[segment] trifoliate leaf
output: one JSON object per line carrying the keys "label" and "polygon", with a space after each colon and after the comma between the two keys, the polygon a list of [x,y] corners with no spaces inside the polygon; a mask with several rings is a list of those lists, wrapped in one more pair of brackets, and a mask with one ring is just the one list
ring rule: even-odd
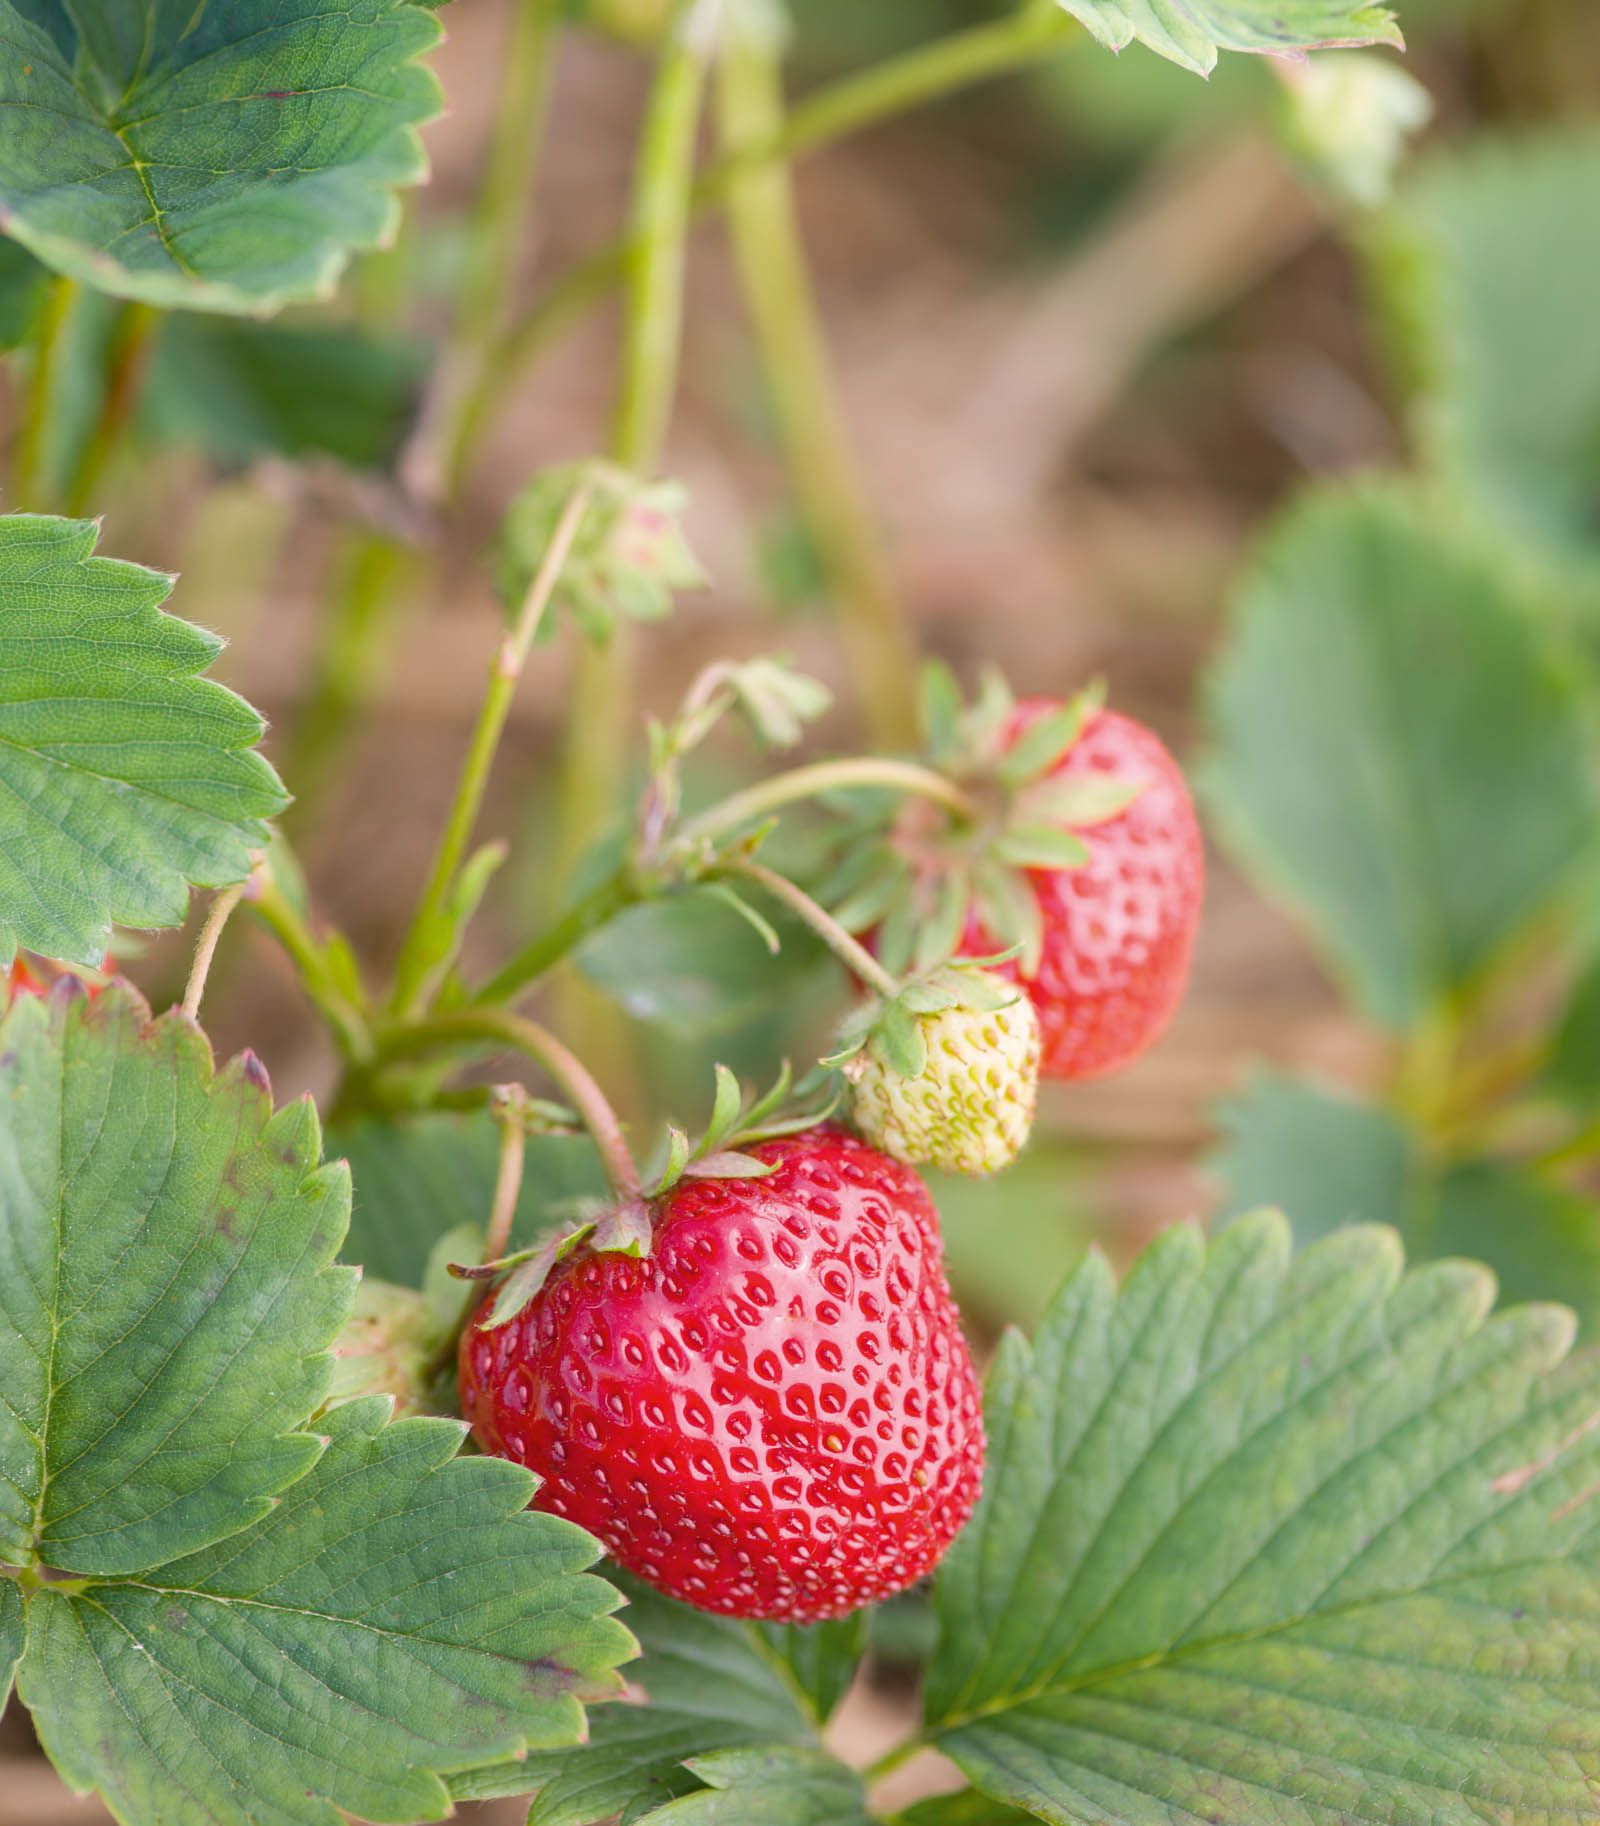
{"label": "trifoliate leaf", "polygon": [[1367,1013],[1389,1026],[1407,1026],[1462,983],[1563,890],[1600,831],[1574,666],[1513,580],[1452,524],[1440,525],[1399,486],[1315,492],[1275,529],[1240,591],[1208,695],[1214,750],[1206,775],[1211,803],[1247,865],[1299,910]]}
{"label": "trifoliate leaf", "polygon": [[152,0],[89,7],[70,0],[0,0],[0,214],[8,232],[46,263],[101,291],[170,308],[254,313],[330,292],[351,253],[386,241],[399,219],[394,189],[418,181],[426,169],[416,127],[439,112],[438,84],[415,60],[440,37],[428,14],[399,0],[242,0],[197,7]]}
{"label": "trifoliate leaf", "polygon": [[1192,1229],[1172,1230],[1149,1249],[1118,1294],[1103,1260],[1092,1258],[1065,1285],[1030,1348],[1013,1335],[1002,1347],[987,1400],[989,1457],[982,1503],[940,1572],[941,1641],[927,1683],[932,1738],[985,1792],[1047,1820],[1157,1822],[1427,1818],[1437,1826],[1477,1826],[1492,1813],[1520,1819],[1591,1818],[1600,1766],[1600,1718],[1591,1679],[1600,1662],[1599,1359],[1567,1357],[1573,1320],[1559,1308],[1529,1307],[1489,1316],[1494,1279],[1472,1263],[1442,1262],[1405,1275],[1392,1231],[1346,1229],[1291,1260],[1287,1222],[1265,1213],[1241,1220],[1207,1246]]}
{"label": "trifoliate leaf", "polygon": [[705,1791],[683,1797],[649,1816],[661,1826],[873,1826],[860,1776],[825,1751],[769,1748],[725,1751],[692,1759],[687,1766],[705,1786]]}
{"label": "trifoliate leaf", "polygon": [[748,1745],[815,1746],[815,1731],[790,1682],[754,1628],[676,1604],[629,1578],[619,1580],[631,1601],[625,1619],[642,1646],[643,1659],[627,1667],[630,1701],[596,1708],[589,1717],[590,1742],[580,1749],[530,1755],[522,1764],[503,1764],[458,1775],[450,1785],[457,1800],[535,1792],[528,1826],[584,1826],[618,1812],[636,1820],[698,1785],[683,1766],[686,1759]]}
{"label": "trifoliate leaf", "polygon": [[320,1447],[301,1427],[325,1393],[332,1363],[324,1353],[347,1315],[354,1289],[350,1271],[330,1267],[348,1218],[348,1179],[340,1167],[319,1168],[320,1132],[309,1100],[273,1114],[263,1074],[248,1054],[215,1076],[205,1038],[177,1012],[155,1022],[134,992],[117,985],[90,1002],[78,995],[18,996],[0,1027],[0,1310],[0,1559],[96,1576],[139,1571],[229,1535],[270,1511],[276,1494],[309,1469]]}
{"label": "trifoliate leaf", "polygon": [[93,556],[98,528],[92,522],[21,514],[0,516],[0,937],[0,965],[21,948],[74,963],[97,965],[106,951],[112,921],[135,927],[177,926],[187,915],[189,885],[223,886],[248,876],[252,849],[267,842],[266,820],[287,802],[273,770],[253,748],[263,732],[261,718],[231,691],[199,676],[221,648],[220,639],[160,611],[173,580],[136,565]]}
{"label": "trifoliate leaf", "polygon": [[387,1403],[367,1399],[325,1416],[327,1451],[270,1516],[235,1538],[134,1579],[41,1589],[28,1599],[29,1635],[19,1684],[49,1754],[74,1788],[96,1788],[129,1826],[193,1819],[214,1826],[326,1826],[335,1812],[391,1821],[441,1817],[449,1805],[443,1775],[474,1763],[577,1739],[583,1730],[582,1701],[606,1697],[619,1685],[612,1670],[633,1648],[628,1634],[610,1615],[617,1593],[585,1571],[597,1545],[573,1525],[526,1508],[535,1481],[526,1470],[494,1457],[458,1457],[459,1423],[419,1418],[386,1425]]}
{"label": "trifoliate leaf", "polygon": [[1159,54],[1202,75],[1214,69],[1220,50],[1283,53],[1316,48],[1404,43],[1392,14],[1384,7],[1357,0],[1060,0],[1066,11],[1079,20],[1098,41],[1116,51],[1136,39]]}

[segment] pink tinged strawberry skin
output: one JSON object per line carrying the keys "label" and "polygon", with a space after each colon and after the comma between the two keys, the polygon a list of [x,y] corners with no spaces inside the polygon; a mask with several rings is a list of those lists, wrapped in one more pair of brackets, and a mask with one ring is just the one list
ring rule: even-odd
{"label": "pink tinged strawberry skin", "polygon": [[484,1329],[488,1301],[461,1341],[461,1408],[484,1449],[527,1465],[544,1479],[533,1506],[565,1516],[595,1534],[619,1563],[671,1597],[729,1616],[798,1622],[838,1616],[907,1588],[937,1564],[979,1497],[984,1448],[979,1390],[944,1274],[935,1208],[917,1175],[831,1125],[751,1149],[778,1170],[762,1180],[686,1180],[655,1203],[652,1254],[642,1259],[581,1249],[559,1264],[532,1302],[506,1326]]}
{"label": "pink tinged strawberry skin", "polygon": [[[1191,795],[1178,763],[1150,729],[1115,711],[1101,710],[1091,720],[1049,776],[1057,779],[1100,774],[1142,786],[1134,801],[1113,819],[1078,831],[1090,854],[1087,863],[1075,868],[1026,870],[1043,918],[1043,946],[1038,969],[1026,976],[1014,963],[997,967],[1026,986],[1039,1016],[1042,1038],[1041,1076],[1080,1081],[1127,1066],[1162,1034],[1185,990],[1204,891],[1204,847]],[[1059,707],[1053,699],[1030,699],[1019,703],[1008,739],[1014,742],[1032,723]],[[970,921],[960,949],[968,956],[983,956],[1001,948],[977,919]]]}

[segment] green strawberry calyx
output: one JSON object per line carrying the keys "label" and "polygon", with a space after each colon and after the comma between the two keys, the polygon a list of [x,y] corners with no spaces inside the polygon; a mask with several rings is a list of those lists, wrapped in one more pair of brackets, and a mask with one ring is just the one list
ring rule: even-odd
{"label": "green strawberry calyx", "polygon": [[1143,783],[1099,773],[1057,777],[1055,772],[1106,701],[1103,682],[1095,681],[1012,740],[1016,699],[999,672],[986,669],[973,702],[964,705],[950,669],[935,661],[925,670],[922,694],[926,760],[963,789],[979,809],[975,818],[963,818],[927,798],[893,800],[877,793],[852,805],[816,897],[850,934],[873,933],[873,949],[890,973],[924,975],[955,955],[973,911],[999,947],[1016,955],[1025,976],[1037,970],[1044,940],[1042,917],[1027,871],[1081,868],[1091,856],[1084,834],[1122,814],[1143,789]]}

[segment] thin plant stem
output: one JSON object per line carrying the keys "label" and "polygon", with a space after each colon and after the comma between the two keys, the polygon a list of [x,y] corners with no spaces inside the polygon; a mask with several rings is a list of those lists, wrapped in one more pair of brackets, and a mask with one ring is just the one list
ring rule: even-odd
{"label": "thin plant stem", "polygon": [[57,365],[62,349],[63,337],[76,293],[75,281],[60,274],[50,284],[33,334],[32,367],[28,381],[21,423],[12,456],[11,492],[13,503],[24,511],[42,511],[49,506],[49,493],[43,472],[46,439],[53,402]]}
{"label": "thin plant stem", "polygon": [[632,869],[620,868],[572,905],[563,915],[508,961],[475,992],[472,999],[475,1004],[502,1004],[525,990],[575,950],[583,940],[645,897],[645,890]]}
{"label": "thin plant stem", "polygon": [[68,514],[84,513],[101,478],[131,424],[140,399],[162,316],[148,303],[125,303],[119,311],[107,348],[104,389],[96,424],[74,467],[65,498]]}
{"label": "thin plant stem", "polygon": [[[932,800],[973,823],[981,817],[981,809],[948,778],[918,764],[877,757],[858,757],[812,764],[771,777],[720,802],[686,823],[665,846],[694,864],[694,851],[786,805],[845,787],[884,787]],[[473,995],[474,1005],[503,1003],[526,991],[590,936],[622,912],[683,879],[681,871],[671,870],[647,877],[626,864],[599,883],[491,976]]]}
{"label": "thin plant stem", "polygon": [[786,805],[844,788],[881,787],[932,800],[972,823],[980,820],[983,812],[973,799],[946,776],[917,763],[877,757],[851,757],[813,763],[774,775],[724,799],[682,825],[675,842],[682,846],[711,842]]}
{"label": "thin plant stem", "polygon": [[[717,0],[679,0],[660,55],[636,155],[624,273],[624,315],[617,394],[608,450],[619,466],[644,478],[656,469],[675,397],[681,338],[687,230],[698,127]],[[577,651],[559,780],[559,817],[555,880],[568,883],[596,835],[610,823],[621,794],[626,764],[633,645],[627,625],[620,625],[604,645],[584,642]],[[569,1032],[582,1028],[613,1084],[625,1086],[629,1075],[629,1046],[615,1007],[588,994],[581,981],[561,985],[560,1009]]]}
{"label": "thin plant stem", "polygon": [[[1082,29],[1057,5],[1038,0],[1005,18],[946,36],[828,86],[795,106],[772,141],[747,147],[710,165],[694,188],[690,202],[697,213],[723,201],[729,184],[741,173],[767,163],[791,161],[898,114],[986,80],[1031,67],[1054,55]],[[628,258],[632,229],[560,273],[504,338],[489,371],[493,381],[473,404],[479,418],[487,417],[505,390],[507,379],[533,361],[621,279]]]}
{"label": "thin plant stem", "polygon": [[862,1772],[862,1780],[869,1787],[893,1773],[917,1755],[925,1746],[924,1741],[920,1735],[914,1734],[893,1746]]}
{"label": "thin plant stem", "polygon": [[845,648],[875,743],[891,750],[913,744],[917,725],[915,646],[861,488],[811,284],[788,165],[779,162],[737,163],[742,146],[769,144],[781,137],[784,117],[780,68],[772,32],[740,31],[734,17],[726,32],[719,61],[718,106],[721,145],[736,167],[726,187],[725,210],[743,294],[758,343],[790,477],[838,606]]}
{"label": "thin plant stem", "polygon": [[445,390],[434,444],[440,466],[439,487],[451,499],[457,498],[465,484],[474,451],[475,416],[471,404],[481,390],[501,386],[493,364],[494,349],[505,328],[522,253],[530,199],[536,186],[549,107],[555,50],[562,22],[563,0],[514,0],[512,24],[503,54],[499,95],[486,165],[471,218],[465,266],[445,367]]}
{"label": "thin plant stem", "polygon": [[511,630],[504,636],[490,673],[490,680],[434,861],[400,954],[391,1006],[396,1013],[409,1013],[431,965],[436,924],[469,844],[498,747],[528,653],[563,570],[592,495],[592,482],[581,480],[567,500]]}
{"label": "thin plant stem", "polygon": [[374,1057],[374,1045],[364,1010],[353,1006],[332,978],[321,947],[302,918],[269,871],[261,871],[248,906],[274,934],[295,965],[308,999],[322,1016],[346,1059],[365,1064]]}
{"label": "thin plant stem", "polygon": [[214,898],[202,927],[181,1005],[182,1012],[192,1020],[197,1019],[209,974],[223,930],[245,894],[248,883],[242,882],[218,893]]}
{"label": "thin plant stem", "polygon": [[500,1131],[500,1146],[497,1176],[481,1259],[486,1264],[498,1261],[507,1254],[523,1178],[526,1150],[526,1119],[527,1093],[521,1084],[511,1084],[497,1089],[492,1106]]}
{"label": "thin plant stem", "polygon": [[619,1199],[636,1198],[640,1189],[639,1176],[617,1116],[589,1071],[566,1046],[543,1026],[506,1009],[471,1007],[441,1012],[379,1030],[376,1040],[382,1062],[425,1056],[464,1042],[491,1041],[522,1052],[540,1064],[578,1114],[600,1157],[610,1183]]}
{"label": "thin plant stem", "polygon": [[891,1000],[901,989],[897,979],[808,894],[782,874],[750,858],[734,857],[719,863],[718,874],[736,877],[758,885],[795,913],[860,981]]}

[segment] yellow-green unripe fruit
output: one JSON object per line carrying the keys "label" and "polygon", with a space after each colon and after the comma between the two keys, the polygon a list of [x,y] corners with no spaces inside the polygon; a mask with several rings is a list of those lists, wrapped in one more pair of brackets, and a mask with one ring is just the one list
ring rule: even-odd
{"label": "yellow-green unripe fruit", "polygon": [[925,1056],[920,1071],[906,1072],[903,1046],[885,1045],[875,1033],[842,1068],[852,1086],[851,1117],[865,1138],[884,1152],[908,1164],[923,1164],[971,1175],[990,1174],[1010,1164],[1026,1142],[1036,1109],[1041,1040],[1037,1016],[1029,998],[996,979],[973,972],[975,999],[994,1006],[954,1006],[910,1015]]}

